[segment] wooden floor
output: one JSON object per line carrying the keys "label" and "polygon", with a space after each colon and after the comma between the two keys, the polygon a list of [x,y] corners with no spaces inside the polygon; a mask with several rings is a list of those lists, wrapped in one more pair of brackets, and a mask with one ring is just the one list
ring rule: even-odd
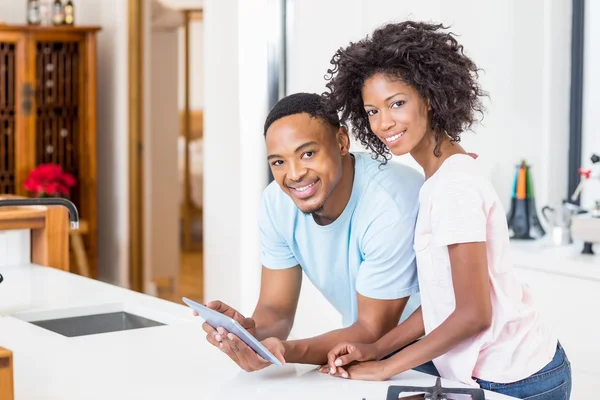
{"label": "wooden floor", "polygon": [[203,302],[203,259],[201,251],[181,252],[181,259],[179,279],[179,283],[173,289],[166,285],[158,285],[158,297],[178,303],[182,303],[181,298],[186,297],[201,303]]}
{"label": "wooden floor", "polygon": [[180,264],[179,273],[177,277],[178,283],[174,284],[170,282],[156,282],[157,296],[160,298],[182,304],[182,297],[186,297],[198,302],[204,303],[203,282],[204,271],[203,267],[202,236],[202,218],[193,220],[190,233],[191,235],[188,245],[190,250],[183,250],[185,241],[183,236],[184,232],[180,231]]}

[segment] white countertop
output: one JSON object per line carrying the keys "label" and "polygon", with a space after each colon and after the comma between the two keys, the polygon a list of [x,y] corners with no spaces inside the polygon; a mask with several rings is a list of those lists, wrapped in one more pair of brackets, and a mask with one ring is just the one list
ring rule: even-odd
{"label": "white countertop", "polygon": [[600,282],[600,244],[594,246],[595,255],[582,254],[583,243],[578,241],[570,245],[558,246],[552,245],[548,237],[534,241],[529,241],[511,240],[511,253],[515,268],[523,268],[588,280]]}
{"label": "white countertop", "polygon": [[[414,371],[403,373],[386,382],[351,381],[330,377],[316,372],[316,366],[298,365],[272,366],[255,373],[247,373],[241,370],[223,354],[205,341],[200,319],[194,318],[187,307],[61,271],[33,265],[20,265],[0,268],[5,280],[0,286],[0,345],[13,351],[14,361],[15,396],[17,400],[42,399],[233,399],[237,398],[252,399],[385,399],[389,385],[407,385],[432,386],[436,382],[434,377]],[[68,338],[20,320],[18,315],[80,307],[92,309],[96,307],[119,308],[167,324],[163,326],[102,334]],[[510,399],[494,393],[486,393],[487,399]],[[463,386],[443,380],[442,385],[448,387]]]}

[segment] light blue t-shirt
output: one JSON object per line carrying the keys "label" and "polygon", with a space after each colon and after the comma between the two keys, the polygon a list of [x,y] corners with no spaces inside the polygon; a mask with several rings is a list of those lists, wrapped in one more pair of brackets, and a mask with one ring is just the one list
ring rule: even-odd
{"label": "light blue t-shirt", "polygon": [[413,247],[414,231],[419,205],[418,198],[420,188],[424,180],[421,174],[407,166],[390,162],[383,165],[366,153],[353,153],[355,157],[355,173],[350,200],[339,218],[330,224],[323,226],[317,224],[311,215],[305,215],[274,181],[263,192],[259,221],[262,265],[270,269],[285,269],[300,265],[307,277],[333,306],[341,313],[343,325],[348,326],[357,320],[357,292],[366,297],[377,299],[396,299],[412,296],[401,319],[405,319],[419,304],[417,271]]}

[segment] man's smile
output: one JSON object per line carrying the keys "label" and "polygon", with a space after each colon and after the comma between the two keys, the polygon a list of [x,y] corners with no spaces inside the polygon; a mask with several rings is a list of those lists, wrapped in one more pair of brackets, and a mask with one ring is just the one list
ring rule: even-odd
{"label": "man's smile", "polygon": [[318,178],[312,182],[308,181],[303,181],[293,185],[294,186],[288,185],[288,187],[292,195],[299,199],[305,199],[315,194],[317,189],[317,183],[321,181]]}

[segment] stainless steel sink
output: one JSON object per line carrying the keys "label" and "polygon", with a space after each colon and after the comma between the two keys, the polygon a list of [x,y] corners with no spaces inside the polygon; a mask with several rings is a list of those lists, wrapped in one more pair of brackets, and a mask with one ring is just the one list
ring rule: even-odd
{"label": "stainless steel sink", "polygon": [[154,310],[130,304],[115,303],[85,306],[39,310],[14,314],[12,316],[36,326],[67,337],[74,337],[148,328],[167,325],[169,319],[164,314]]}
{"label": "stainless steel sink", "polygon": [[62,335],[68,337],[73,337],[112,332],[160,326],[165,324],[143,317],[122,311],[110,313],[81,316],[67,318],[53,319],[37,321],[29,321],[30,323]]}

